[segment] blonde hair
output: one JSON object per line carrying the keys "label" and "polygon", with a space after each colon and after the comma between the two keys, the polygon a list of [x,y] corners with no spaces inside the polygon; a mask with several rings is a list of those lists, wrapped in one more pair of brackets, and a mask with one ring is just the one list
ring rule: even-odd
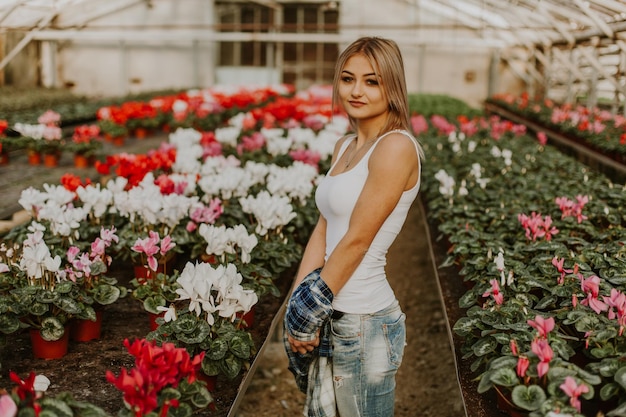
{"label": "blonde hair", "polygon": [[[340,55],[336,63],[333,85],[333,106],[339,105],[338,88],[342,72],[349,58],[361,53],[370,63],[378,79],[382,80],[381,84],[383,95],[388,102],[389,116],[380,134],[396,129],[411,131],[407,91],[403,60],[401,52],[397,44],[392,40],[376,37],[362,37],[350,44]],[[356,130],[356,121],[350,116],[350,123],[353,129]]]}

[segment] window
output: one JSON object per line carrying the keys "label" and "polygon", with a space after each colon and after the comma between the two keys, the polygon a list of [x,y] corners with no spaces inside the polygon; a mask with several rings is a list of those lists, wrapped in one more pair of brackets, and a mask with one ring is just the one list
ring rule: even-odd
{"label": "window", "polygon": [[[336,2],[278,2],[280,10],[250,1],[217,1],[215,9],[218,32],[251,33],[263,33],[276,32],[284,36],[275,42],[242,40],[238,41],[220,42],[218,48],[218,66],[223,67],[233,66],[274,68],[279,71],[282,82],[292,84],[299,90],[314,84],[328,84],[332,82],[335,62],[338,56],[338,45],[333,43],[293,42],[286,41],[289,33],[338,33],[339,12]],[[282,16],[282,21],[274,21],[278,16]]]}

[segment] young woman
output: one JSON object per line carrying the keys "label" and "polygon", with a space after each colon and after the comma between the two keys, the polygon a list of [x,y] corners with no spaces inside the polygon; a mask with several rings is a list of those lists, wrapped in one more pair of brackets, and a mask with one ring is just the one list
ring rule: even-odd
{"label": "young woman", "polygon": [[406,86],[402,56],[396,42],[378,37],[366,37],[357,40],[345,49],[338,59],[333,85],[333,103],[342,107],[350,119],[353,133],[338,140],[334,151],[331,168],[317,188],[315,197],[320,216],[304,252],[285,315],[285,343],[290,360],[290,369],[295,375],[300,389],[307,393],[306,416],[381,417],[392,416],[394,412],[395,376],[402,359],[405,342],[405,316],[386,278],[385,269],[387,251],[400,231],[419,190],[421,148],[411,134]]}

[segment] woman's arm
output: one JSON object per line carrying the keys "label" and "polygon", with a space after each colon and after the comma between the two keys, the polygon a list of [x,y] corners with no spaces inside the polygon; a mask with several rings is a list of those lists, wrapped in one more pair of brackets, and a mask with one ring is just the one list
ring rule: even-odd
{"label": "woman's arm", "polygon": [[397,204],[404,190],[409,189],[416,184],[419,173],[419,162],[415,146],[411,139],[401,133],[391,133],[382,139],[370,156],[368,177],[351,216],[348,230],[329,257],[321,272],[321,276],[335,295],[339,292],[359,265],[380,228]]}

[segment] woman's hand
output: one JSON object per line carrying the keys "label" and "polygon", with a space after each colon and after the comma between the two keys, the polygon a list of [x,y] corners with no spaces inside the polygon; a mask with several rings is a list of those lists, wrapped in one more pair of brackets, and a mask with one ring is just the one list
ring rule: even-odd
{"label": "woman's hand", "polygon": [[320,341],[319,334],[319,329],[316,334],[316,338],[311,341],[299,341],[295,339],[288,335],[288,341],[291,347],[292,352],[296,352],[301,354],[305,354],[314,351],[315,347],[319,346]]}

